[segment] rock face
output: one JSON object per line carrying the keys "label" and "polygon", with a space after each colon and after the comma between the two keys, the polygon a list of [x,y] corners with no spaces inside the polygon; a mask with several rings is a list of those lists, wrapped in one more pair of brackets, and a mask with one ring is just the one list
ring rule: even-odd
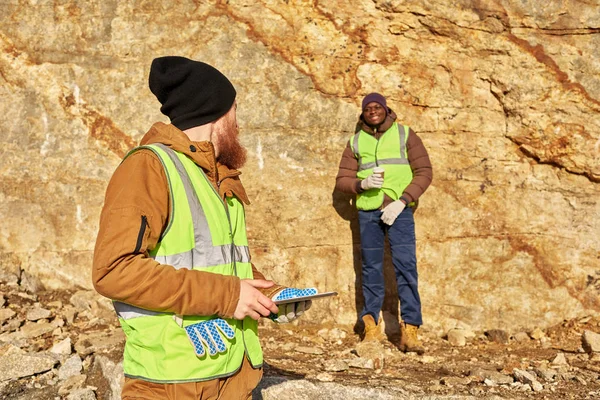
{"label": "rock face", "polygon": [[[421,294],[426,325],[446,330],[464,323],[476,329],[544,326],[600,310],[600,64],[600,16],[595,5],[582,1],[563,2],[486,0],[451,3],[366,0],[318,2],[235,1],[135,3],[108,1],[74,1],[63,4],[7,2],[0,16],[0,147],[0,270],[19,281],[26,272],[48,287],[91,287],[90,270],[99,216],[108,179],[127,150],[135,145],[154,121],[166,121],[146,83],[151,60],[158,55],[177,54],[214,64],[230,78],[238,90],[238,119],[250,158],[241,175],[252,200],[247,216],[254,263],[268,276],[284,284],[339,291],[339,297],[315,302],[304,323],[353,323],[362,305],[360,289],[360,256],[356,214],[348,196],[333,192],[339,159],[357,120],[361,98],[371,91],[382,92],[403,123],[412,126],[428,147],[434,168],[434,182],[422,198],[416,215]],[[384,309],[398,314],[391,264],[387,259],[388,293]]]}

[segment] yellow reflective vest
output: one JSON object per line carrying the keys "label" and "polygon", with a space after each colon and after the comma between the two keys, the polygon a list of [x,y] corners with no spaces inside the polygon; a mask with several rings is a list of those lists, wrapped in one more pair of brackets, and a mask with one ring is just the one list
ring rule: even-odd
{"label": "yellow reflective vest", "polygon": [[357,178],[364,179],[373,173],[373,168],[377,166],[384,168],[385,172],[383,187],[379,189],[369,189],[357,195],[356,207],[360,210],[377,210],[383,203],[385,193],[393,200],[398,200],[412,180],[413,174],[408,159],[408,152],[406,146],[409,134],[409,127],[395,123],[377,140],[373,135],[361,130],[350,138],[350,146],[358,162]]}
{"label": "yellow reflective vest", "polygon": [[[133,149],[127,156],[143,148],[152,150],[161,160],[168,180],[171,208],[168,225],[155,248],[151,250],[150,256],[163,265],[171,265],[177,269],[183,268],[227,275],[235,275],[242,279],[252,279],[252,268],[250,262],[243,204],[235,197],[227,198],[227,207],[202,170],[188,157],[161,144],[153,144]],[[235,338],[230,340],[223,336],[227,351],[211,356],[207,353],[202,357],[197,357],[184,329],[174,320],[173,314],[150,311],[116,301],[113,303],[126,338],[123,366],[125,376],[160,383],[169,383],[203,381],[232,375],[239,369],[246,353],[255,369],[262,366],[263,356],[257,333],[257,322],[249,317],[243,320],[225,319],[235,331]],[[183,316],[183,326],[220,317],[216,316]],[[211,287],[200,287],[196,289],[209,292]]]}

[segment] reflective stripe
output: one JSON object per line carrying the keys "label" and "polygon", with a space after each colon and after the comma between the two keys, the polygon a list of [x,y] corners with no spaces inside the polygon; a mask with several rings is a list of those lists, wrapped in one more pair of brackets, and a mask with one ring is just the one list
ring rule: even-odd
{"label": "reflective stripe", "polygon": [[388,164],[399,165],[408,165],[409,163],[408,159],[406,158],[392,158],[390,159],[382,159],[377,161],[379,162],[375,163],[366,163],[359,166],[359,171],[360,171],[376,167],[378,165]]}
{"label": "reflective stripe", "polygon": [[372,163],[367,163],[363,164],[359,163],[359,171],[376,167],[378,165],[374,162],[370,162]]}
{"label": "reflective stripe", "polygon": [[392,159],[388,159],[378,160],[378,164],[385,164],[404,165],[408,165],[409,163],[408,159],[406,158],[390,158]]}
{"label": "reflective stripe", "polygon": [[[191,214],[194,229],[195,247],[200,256],[206,249],[212,247],[212,240],[207,220],[194,189],[192,183],[186,170],[181,161],[173,150],[161,143],[154,144],[163,150],[171,160],[179,174],[181,180],[183,184]],[[175,255],[176,259],[182,255]],[[195,257],[187,257],[192,260]],[[191,268],[193,264],[188,264]],[[206,258],[201,256],[199,258]]]}
{"label": "reflective stripe", "polygon": [[[232,263],[233,261],[246,263],[250,262],[249,246],[234,246],[232,243],[220,246],[213,246],[204,250],[193,249],[188,252],[165,256],[158,255],[153,258],[162,264],[172,265],[177,269],[203,268]],[[235,256],[232,260],[232,247],[234,247]]]}
{"label": "reflective stripe", "polygon": [[407,127],[408,126],[403,125],[402,128],[404,129],[399,129],[400,139],[400,160],[403,160],[403,162],[399,162],[396,164],[409,164],[407,159],[405,155],[406,153],[406,144],[405,144],[407,132],[406,133]]}
{"label": "reflective stripe", "polygon": [[359,166],[361,163],[361,159],[359,149],[358,138],[359,140],[359,133],[358,133],[354,135],[353,146],[353,151],[356,159],[357,158],[359,161]]}
{"label": "reflective stripe", "polygon": [[[243,262],[250,262],[249,251],[248,246],[236,246],[232,249],[233,244],[228,244],[220,246],[213,246],[209,226],[202,207],[185,168],[181,161],[173,150],[162,144],[155,144],[165,151],[174,164],[181,178],[186,194],[192,216],[192,220],[194,228],[195,244],[195,248],[188,252],[164,256],[156,256],[155,259],[161,263],[175,266],[177,269],[186,268],[196,268],[209,267],[231,263],[232,261]],[[232,260],[232,254],[234,250],[236,255],[235,260]]]}
{"label": "reflective stripe", "polygon": [[143,309],[124,303],[116,301],[113,301],[113,306],[119,318],[125,319],[125,320],[139,317],[150,316],[162,315],[167,314]]}

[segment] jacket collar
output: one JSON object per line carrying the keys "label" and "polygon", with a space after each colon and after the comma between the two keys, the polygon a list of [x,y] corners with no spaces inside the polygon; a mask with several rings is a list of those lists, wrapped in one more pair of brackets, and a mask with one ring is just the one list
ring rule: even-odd
{"label": "jacket collar", "polygon": [[235,196],[246,204],[250,203],[248,197],[239,177],[242,173],[238,170],[232,169],[216,161],[214,146],[210,141],[196,142],[191,141],[186,134],[173,125],[157,122],[150,129],[142,139],[139,145],[144,145],[156,143],[161,143],[180,153],[184,154],[203,170],[211,182],[218,190],[222,198],[227,197]]}

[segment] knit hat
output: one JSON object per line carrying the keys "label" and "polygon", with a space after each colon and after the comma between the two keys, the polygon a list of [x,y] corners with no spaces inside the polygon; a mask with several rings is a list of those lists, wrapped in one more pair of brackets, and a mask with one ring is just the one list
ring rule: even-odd
{"label": "knit hat", "polygon": [[230,110],[236,98],[236,91],[232,84],[223,74],[213,67],[205,63],[177,56],[158,57],[152,61],[149,77],[149,86],[151,91],[157,98],[161,104],[161,112],[170,118],[172,124],[182,130],[209,123],[218,119]]}
{"label": "knit hat", "polygon": [[385,110],[387,114],[388,110],[385,97],[378,93],[371,93],[367,95],[363,98],[362,105],[363,112],[369,103],[374,102],[380,104]]}

